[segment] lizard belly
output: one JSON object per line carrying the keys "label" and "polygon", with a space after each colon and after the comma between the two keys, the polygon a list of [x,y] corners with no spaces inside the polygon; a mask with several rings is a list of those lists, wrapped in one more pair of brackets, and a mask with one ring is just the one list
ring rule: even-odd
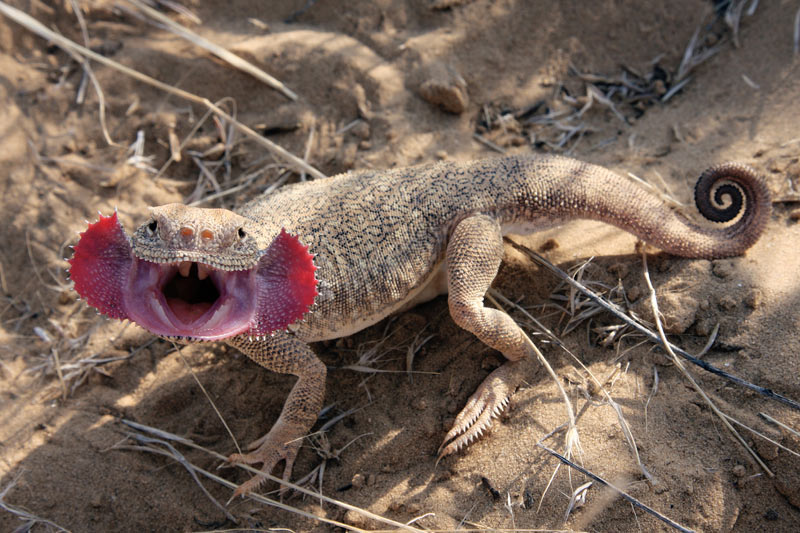
{"label": "lizard belly", "polygon": [[316,342],[349,336],[368,327],[393,314],[407,310],[447,292],[446,262],[442,261],[434,267],[425,279],[403,299],[397,301],[372,314],[355,317],[344,324],[328,328],[311,328],[304,324],[298,324],[296,328],[290,325],[289,330],[294,332],[298,338],[306,342]]}

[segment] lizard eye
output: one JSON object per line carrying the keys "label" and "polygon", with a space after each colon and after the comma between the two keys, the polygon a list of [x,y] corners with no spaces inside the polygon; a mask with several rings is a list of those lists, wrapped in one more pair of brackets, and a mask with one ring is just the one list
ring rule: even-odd
{"label": "lizard eye", "polygon": [[149,232],[152,236],[156,231],[158,225],[156,220],[152,220],[147,226]]}
{"label": "lizard eye", "polygon": [[238,230],[238,235],[240,239],[244,239],[246,235],[246,233],[245,231],[241,226]]}

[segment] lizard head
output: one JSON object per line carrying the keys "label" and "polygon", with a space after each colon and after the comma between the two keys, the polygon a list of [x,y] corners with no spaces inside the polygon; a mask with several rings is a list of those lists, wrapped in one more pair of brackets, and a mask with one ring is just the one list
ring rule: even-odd
{"label": "lizard head", "polygon": [[151,218],[129,237],[118,221],[116,212],[107,218],[102,216],[83,233],[70,260],[70,275],[76,290],[88,303],[110,317],[130,320],[159,336],[196,340],[219,340],[241,334],[260,337],[281,329],[302,318],[313,303],[317,292],[313,257],[297,238],[282,230],[265,249],[260,250],[249,229],[254,222],[228,210],[192,208],[177,203],[151,209]]}

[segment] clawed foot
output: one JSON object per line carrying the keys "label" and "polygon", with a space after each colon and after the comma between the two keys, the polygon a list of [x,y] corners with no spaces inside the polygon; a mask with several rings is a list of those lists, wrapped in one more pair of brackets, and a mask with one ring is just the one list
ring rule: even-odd
{"label": "clawed foot", "polygon": [[452,428],[448,433],[439,449],[437,461],[446,456],[456,452],[463,447],[468,445],[492,425],[492,418],[500,414],[508,403],[509,399],[521,381],[519,363],[510,361],[495,370],[487,377],[470,398],[465,406],[456,418]]}
{"label": "clawed foot", "polygon": [[[262,464],[261,471],[268,475],[281,460],[285,461],[282,479],[289,482],[291,476],[293,465],[301,446],[304,430],[279,420],[266,435],[251,444],[248,448],[255,451],[244,454],[235,453],[229,456],[228,461],[232,463],[242,463],[250,465]],[[267,480],[266,475],[257,475],[236,489],[231,499],[256,490]],[[281,487],[282,495],[286,488]]]}

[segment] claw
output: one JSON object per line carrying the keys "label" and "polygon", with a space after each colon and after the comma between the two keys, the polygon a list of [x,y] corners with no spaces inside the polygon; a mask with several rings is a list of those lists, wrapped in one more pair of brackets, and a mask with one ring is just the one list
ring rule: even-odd
{"label": "claw", "polygon": [[492,424],[492,419],[498,416],[508,404],[510,397],[521,381],[517,365],[513,362],[508,362],[489,375],[472,395],[463,409],[457,416],[453,426],[445,437],[438,451],[437,463],[443,458],[460,450],[482,435]]}
{"label": "claw", "polygon": [[[230,463],[261,464],[262,474],[256,475],[236,489],[231,499],[253,492],[269,479],[272,471],[280,461],[284,461],[283,480],[288,482],[291,478],[292,468],[302,442],[303,429],[299,429],[279,419],[268,433],[248,446],[248,449],[255,449],[251,452],[243,454],[236,453],[229,456],[228,460]],[[285,494],[286,488],[281,487],[281,495]]]}

